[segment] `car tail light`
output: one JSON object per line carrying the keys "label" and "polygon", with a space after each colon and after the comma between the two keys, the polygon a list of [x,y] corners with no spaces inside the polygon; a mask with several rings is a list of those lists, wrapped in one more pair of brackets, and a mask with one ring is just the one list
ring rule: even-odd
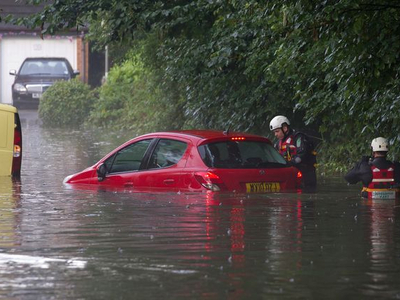
{"label": "car tail light", "polygon": [[22,156],[22,135],[20,122],[18,114],[15,114],[15,121],[14,136],[13,155],[12,172],[12,176],[18,176],[20,175]]}
{"label": "car tail light", "polygon": [[303,176],[301,171],[298,171],[297,174],[297,178],[296,182],[297,188],[300,188],[301,186],[302,178]]}
{"label": "car tail light", "polygon": [[222,186],[223,186],[223,183],[219,176],[211,172],[196,172],[195,175],[196,180],[204,187],[209,190],[214,191],[220,191]]}

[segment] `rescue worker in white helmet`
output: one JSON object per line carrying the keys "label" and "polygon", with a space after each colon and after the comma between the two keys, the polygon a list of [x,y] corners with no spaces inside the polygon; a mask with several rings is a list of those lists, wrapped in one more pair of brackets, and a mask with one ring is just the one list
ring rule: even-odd
{"label": "rescue worker in white helmet", "polygon": [[361,181],[363,186],[362,192],[361,193],[362,197],[372,199],[394,199],[399,196],[400,188],[400,164],[397,162],[392,162],[387,159],[387,155],[389,148],[387,139],[382,137],[374,138],[371,143],[372,157],[364,156],[362,158],[345,176],[346,181],[351,184],[355,184]]}
{"label": "rescue worker in white helmet", "polygon": [[302,182],[303,188],[307,191],[314,191],[317,183],[315,165],[316,167],[316,154],[314,145],[311,139],[305,134],[294,130],[290,128],[290,122],[288,118],[279,114],[273,118],[270,123],[270,130],[273,131],[275,136],[279,140],[275,143],[275,147],[288,163],[296,167],[302,174]]}

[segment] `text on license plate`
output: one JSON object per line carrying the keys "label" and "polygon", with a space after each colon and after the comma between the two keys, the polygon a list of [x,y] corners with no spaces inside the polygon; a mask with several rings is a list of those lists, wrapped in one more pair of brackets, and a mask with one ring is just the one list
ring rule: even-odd
{"label": "text on license plate", "polygon": [[246,183],[246,190],[248,193],[261,192],[279,192],[280,190],[280,183],[276,182],[259,182],[257,183]]}
{"label": "text on license plate", "polygon": [[372,199],[395,199],[396,197],[396,192],[394,191],[372,191]]}
{"label": "text on license plate", "polygon": [[32,98],[40,98],[42,95],[42,93],[33,93],[32,96]]}

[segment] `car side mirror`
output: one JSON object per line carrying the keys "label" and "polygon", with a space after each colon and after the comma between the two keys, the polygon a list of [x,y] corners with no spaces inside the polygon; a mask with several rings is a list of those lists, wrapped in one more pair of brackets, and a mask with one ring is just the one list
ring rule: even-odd
{"label": "car side mirror", "polygon": [[80,71],[78,70],[74,70],[73,73],[74,76],[78,76],[80,73]]}
{"label": "car side mirror", "polygon": [[16,75],[16,71],[17,70],[13,69],[9,71],[9,74],[15,76]]}
{"label": "car side mirror", "polygon": [[97,169],[97,173],[98,181],[100,182],[104,180],[106,176],[107,172],[107,169],[105,165],[103,164],[101,164]]}

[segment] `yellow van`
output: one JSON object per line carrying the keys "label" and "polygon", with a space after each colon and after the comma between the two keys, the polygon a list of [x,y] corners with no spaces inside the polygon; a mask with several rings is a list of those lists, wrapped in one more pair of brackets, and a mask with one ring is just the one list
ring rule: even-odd
{"label": "yellow van", "polygon": [[21,172],[22,150],[22,134],[20,121],[19,116],[17,109],[13,106],[6,104],[0,104],[0,176],[8,176],[19,177]]}

